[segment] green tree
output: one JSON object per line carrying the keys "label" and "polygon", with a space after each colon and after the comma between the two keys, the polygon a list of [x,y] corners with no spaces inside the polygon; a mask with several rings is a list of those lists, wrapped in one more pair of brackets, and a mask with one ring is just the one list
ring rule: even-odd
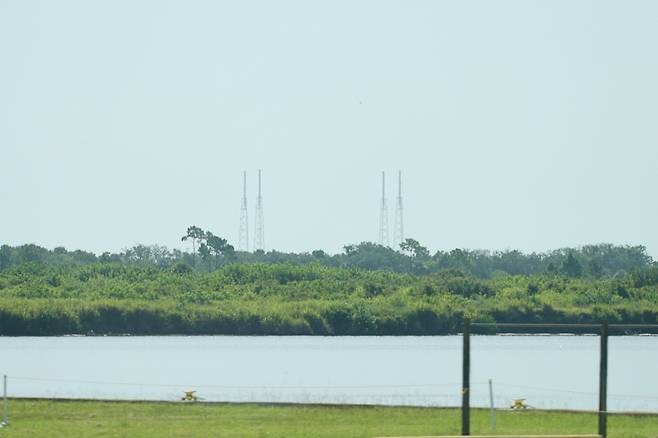
{"label": "green tree", "polygon": [[603,269],[601,265],[598,261],[594,260],[590,260],[587,264],[586,267],[586,271],[587,275],[595,278],[599,278],[603,276]]}
{"label": "green tree", "polygon": [[215,263],[215,267],[218,267],[221,263],[223,259],[232,260],[235,256],[235,250],[233,246],[229,244],[226,239],[219,237],[208,231],[204,234],[204,241],[202,245],[207,252],[209,257],[214,258]]}
{"label": "green tree", "polygon": [[0,271],[2,271],[6,269],[10,266],[11,262],[11,258],[12,248],[7,245],[2,245],[0,248]]}
{"label": "green tree", "polygon": [[562,273],[563,273],[569,277],[578,277],[582,276],[583,270],[581,263],[574,257],[573,253],[569,252],[568,256],[563,263],[561,269]]}
{"label": "green tree", "polygon": [[410,254],[416,258],[428,258],[430,253],[428,249],[420,244],[418,241],[412,238],[406,238],[399,246],[402,251]]}
{"label": "green tree", "polygon": [[192,241],[193,247],[193,264],[196,268],[196,259],[197,245],[201,239],[205,238],[205,232],[199,227],[193,225],[188,228],[186,233],[181,239],[181,241],[187,241],[188,239]]}

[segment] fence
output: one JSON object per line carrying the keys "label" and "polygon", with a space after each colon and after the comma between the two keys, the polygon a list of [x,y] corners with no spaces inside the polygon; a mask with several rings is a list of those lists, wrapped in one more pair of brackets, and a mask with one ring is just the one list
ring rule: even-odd
{"label": "fence", "polygon": [[599,363],[598,418],[598,434],[604,438],[607,436],[607,417],[610,412],[607,405],[608,399],[608,347],[609,329],[626,330],[644,329],[653,330],[657,329],[658,325],[650,324],[645,325],[629,324],[615,324],[609,325],[606,321],[599,324],[556,324],[534,323],[472,323],[465,319],[463,327],[462,362],[462,435],[470,435],[470,398],[471,394],[470,385],[471,360],[470,333],[473,328],[497,330],[501,328],[516,329],[528,329],[532,331],[541,330],[568,330],[574,333],[582,333],[591,330],[599,331],[600,339]]}
{"label": "fence", "polygon": [[[22,397],[180,401],[184,390],[194,390],[206,402],[242,402],[358,404],[453,407],[459,406],[462,385],[459,381],[461,337],[387,338],[282,338],[184,337],[126,338],[81,337],[77,338],[0,338],[3,360],[0,371],[8,373],[9,397]],[[533,408],[596,410],[597,388],[583,384],[581,378],[564,382],[536,377],[559,373],[550,362],[546,368],[531,369],[557,357],[560,352],[578,362],[582,356],[596,358],[597,338],[585,336],[520,337],[474,336],[475,378],[470,385],[469,400],[474,407],[488,408],[492,401],[496,409],[508,409],[514,398],[523,397]],[[623,385],[608,393],[609,411],[637,411],[658,412],[658,394],[644,391],[644,387],[627,388]],[[612,347],[629,350],[632,357],[650,361],[658,358],[658,337],[626,337]],[[518,369],[494,369],[495,365],[517,362],[530,351],[543,350],[542,356],[518,365],[526,375],[520,375]],[[648,364],[645,371],[634,370],[635,376],[653,377],[653,366]],[[593,371],[591,364],[583,364],[580,374],[592,375]],[[489,391],[489,378],[493,378],[493,395]],[[612,361],[621,356],[613,350]]]}

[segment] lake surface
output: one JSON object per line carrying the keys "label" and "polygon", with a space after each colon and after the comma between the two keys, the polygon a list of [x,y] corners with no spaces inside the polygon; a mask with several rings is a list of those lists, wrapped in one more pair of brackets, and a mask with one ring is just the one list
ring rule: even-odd
{"label": "lake surface", "polygon": [[[461,401],[461,338],[457,336],[413,337],[262,337],[222,336],[193,337],[168,336],[157,337],[0,337],[0,373],[8,375],[10,396],[161,400],[178,400],[185,389],[196,390],[199,396],[209,401],[330,403],[433,406],[458,406]],[[524,397],[529,405],[539,408],[598,409],[599,338],[595,336],[475,336],[471,338],[472,372],[472,406],[489,406],[488,380],[492,378],[495,406],[508,408],[513,397]],[[609,341],[609,409],[616,411],[639,411],[658,412],[658,336],[635,336],[631,337],[611,337]]]}

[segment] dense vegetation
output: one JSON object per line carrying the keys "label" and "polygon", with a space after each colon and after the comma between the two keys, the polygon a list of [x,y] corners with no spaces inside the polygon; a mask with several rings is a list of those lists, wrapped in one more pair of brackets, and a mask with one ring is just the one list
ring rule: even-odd
{"label": "dense vegetation", "polygon": [[0,246],[0,335],[47,335],[73,333],[192,334],[305,334],[328,335],[399,334],[442,334],[459,332],[464,316],[483,321],[514,322],[595,322],[658,323],[658,268],[644,248],[603,244],[528,255],[516,251],[496,252],[456,250],[432,254],[414,239],[406,239],[398,251],[368,242],[347,246],[342,254],[329,255],[321,251],[301,254],[287,254],[274,251],[238,252],[225,240],[195,226],[189,228],[182,240],[192,240],[193,252],[171,251],[164,247],[139,245],[117,254],[68,251],[62,247],[49,250],[34,245]]}
{"label": "dense vegetation", "polygon": [[[214,241],[220,249],[204,248],[206,234],[200,234],[193,254],[139,246],[118,254],[94,254],[60,248],[51,251],[32,245],[0,248],[0,335],[47,335],[73,333],[192,334],[317,334],[321,335],[366,334],[442,334],[458,332],[464,315],[479,320],[505,322],[593,322],[658,323],[658,269],[642,247],[592,246],[540,255],[481,253],[457,250],[432,256],[419,247],[398,252],[369,243],[347,248],[344,254],[330,256],[325,254],[239,253],[219,237]],[[369,270],[361,264],[373,254],[383,254]],[[455,260],[462,260],[464,264],[455,266]],[[517,263],[501,264],[514,259]]]}

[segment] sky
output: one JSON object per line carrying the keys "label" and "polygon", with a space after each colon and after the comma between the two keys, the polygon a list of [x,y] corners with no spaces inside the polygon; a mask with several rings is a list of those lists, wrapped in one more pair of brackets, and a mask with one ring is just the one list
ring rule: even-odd
{"label": "sky", "polygon": [[392,237],[397,171],[402,170],[405,232],[434,251],[457,248],[536,251],[601,242],[646,245],[651,255],[658,256],[655,178],[658,155],[658,2],[648,0],[458,1],[170,1],[0,0],[0,244],[32,244],[115,252],[139,243],[188,248],[179,240],[192,223],[238,244],[242,171],[247,170],[251,237],[254,233],[257,170],[262,168],[266,250],[340,252],[345,244],[378,240],[381,172],[385,170]]}

